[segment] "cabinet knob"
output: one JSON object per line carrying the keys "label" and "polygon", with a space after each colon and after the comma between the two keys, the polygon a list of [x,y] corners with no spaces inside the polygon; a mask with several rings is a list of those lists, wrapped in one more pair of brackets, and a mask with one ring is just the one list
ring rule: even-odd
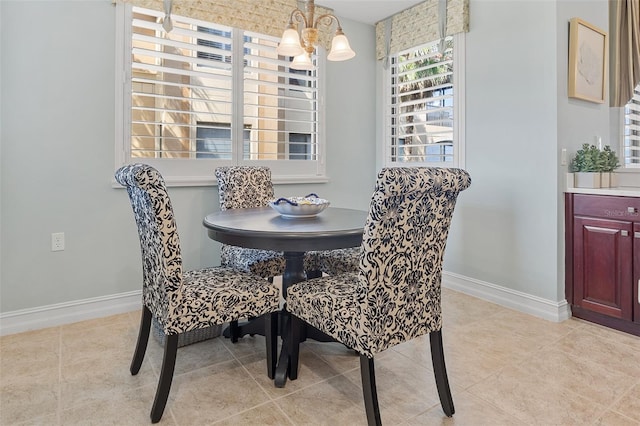
{"label": "cabinet knob", "polygon": [[640,238],[640,232],[634,232],[634,238]]}
{"label": "cabinet knob", "polygon": [[627,230],[621,230],[620,233],[621,231],[621,236],[625,237],[629,236],[629,234]]}
{"label": "cabinet knob", "polygon": [[638,213],[638,209],[634,207],[628,207],[627,210],[628,213],[633,213],[631,214]]}

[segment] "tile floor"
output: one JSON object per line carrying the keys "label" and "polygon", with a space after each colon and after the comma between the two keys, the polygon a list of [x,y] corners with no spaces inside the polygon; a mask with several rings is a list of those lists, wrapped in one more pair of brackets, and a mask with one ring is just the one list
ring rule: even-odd
{"label": "tile floor", "polygon": [[[446,418],[441,410],[434,382],[427,337],[388,350],[376,357],[376,371],[383,424],[391,426],[404,425],[640,425],[640,338],[573,319],[557,325],[446,289],[443,294],[445,354],[456,412],[453,418]],[[131,376],[128,369],[137,334],[139,312],[2,337],[0,343],[0,425],[147,425],[162,355],[161,348],[152,337],[142,369],[137,376]],[[338,343],[303,343],[298,381],[288,382],[284,389],[276,389],[266,375],[263,337],[245,337],[235,345],[221,337],[178,349],[176,372],[168,403],[160,425],[366,425],[361,391],[358,358]]]}

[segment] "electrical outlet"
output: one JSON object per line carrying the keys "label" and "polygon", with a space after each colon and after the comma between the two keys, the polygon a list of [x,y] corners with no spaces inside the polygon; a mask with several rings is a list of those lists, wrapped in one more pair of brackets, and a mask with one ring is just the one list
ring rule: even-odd
{"label": "electrical outlet", "polygon": [[561,151],[561,160],[560,162],[562,166],[567,165],[567,149],[565,148],[564,147]]}
{"label": "electrical outlet", "polygon": [[52,233],[51,236],[51,251],[63,251],[65,248],[65,237],[64,233]]}

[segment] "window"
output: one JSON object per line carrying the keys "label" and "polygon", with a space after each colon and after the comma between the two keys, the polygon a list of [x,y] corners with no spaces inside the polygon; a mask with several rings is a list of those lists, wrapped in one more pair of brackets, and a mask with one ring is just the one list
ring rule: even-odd
{"label": "window", "polygon": [[623,166],[626,168],[636,168],[640,169],[640,84],[635,88],[633,97],[624,109],[624,135],[623,139],[624,143]]}
{"label": "window", "polygon": [[122,111],[117,115],[121,121],[116,143],[116,167],[131,162],[145,162],[159,169],[169,184],[209,184],[214,181],[213,170],[222,165],[265,165],[271,167],[274,179],[294,176],[300,180],[313,180],[324,175],[322,137],[318,118],[321,107],[318,71],[299,71],[288,68],[292,58],[279,57],[275,52],[279,38],[236,29],[208,22],[172,15],[173,30],[168,34],[161,27],[163,13],[119,3],[118,24],[122,26],[122,54],[118,77],[122,79]]}
{"label": "window", "polygon": [[463,167],[463,126],[461,113],[463,101],[463,71],[460,58],[463,52],[464,34],[459,34],[446,38],[441,53],[438,41],[415,47],[390,56],[390,64],[388,72],[387,120],[386,127],[384,161],[386,166],[450,166]]}

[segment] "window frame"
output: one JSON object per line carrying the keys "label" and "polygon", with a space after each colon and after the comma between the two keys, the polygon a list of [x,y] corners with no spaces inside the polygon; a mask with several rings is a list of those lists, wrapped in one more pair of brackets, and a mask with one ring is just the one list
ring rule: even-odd
{"label": "window frame", "polygon": [[[453,162],[404,162],[392,161],[391,154],[393,148],[392,141],[392,115],[391,111],[393,92],[392,73],[391,66],[385,67],[383,71],[383,96],[384,102],[383,111],[384,127],[382,149],[382,161],[383,167],[451,167],[465,168],[465,124],[464,120],[465,102],[465,32],[452,35],[454,48],[453,53],[453,112],[454,122],[452,127],[453,133]],[[434,43],[438,43],[438,40],[416,46],[392,55],[396,57],[408,51],[415,50]]]}
{"label": "window frame", "polygon": [[[231,160],[224,160],[208,158],[195,158],[195,152],[192,158],[173,158],[169,159],[138,157],[131,157],[131,84],[132,78],[130,57],[132,49],[132,29],[133,5],[124,3],[116,3],[116,46],[115,69],[116,86],[115,107],[115,171],[123,165],[136,162],[143,162],[157,168],[162,174],[168,186],[209,186],[216,183],[214,171],[217,166],[245,165],[266,166],[271,168],[274,183],[319,183],[328,181],[326,174],[325,113],[325,66],[323,51],[316,55],[317,67],[316,76],[317,83],[316,138],[317,160],[243,160],[242,155],[242,146],[245,130],[244,126],[232,126],[233,138],[235,151]],[[232,29],[232,56],[244,58],[244,31]],[[233,61],[232,79],[234,87],[242,87],[244,74],[245,61]],[[244,115],[243,105],[244,90],[234,90],[232,102],[233,116]],[[195,146],[195,129],[191,140]],[[112,179],[112,186],[118,186],[116,182]]]}
{"label": "window frame", "polygon": [[[633,173],[640,174],[640,163],[631,163],[631,165],[627,164],[626,151],[627,147],[626,142],[627,115],[626,113],[627,105],[633,101],[630,100],[628,104],[620,108],[620,119],[619,130],[621,135],[620,140],[620,153],[619,157],[621,165],[621,167],[615,171],[617,172],[622,171],[626,173]],[[635,92],[640,92],[640,83],[634,90],[634,97],[638,96]]]}

